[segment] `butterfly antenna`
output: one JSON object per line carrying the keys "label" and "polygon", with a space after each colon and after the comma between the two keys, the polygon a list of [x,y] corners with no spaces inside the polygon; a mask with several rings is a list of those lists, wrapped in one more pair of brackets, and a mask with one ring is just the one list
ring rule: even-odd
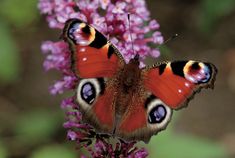
{"label": "butterfly antenna", "polygon": [[179,36],[178,34],[174,34],[174,35],[170,37],[160,45],[156,48],[160,48],[162,46],[175,39]]}
{"label": "butterfly antenna", "polygon": [[132,49],[134,53],[134,47],[133,40],[131,32],[131,31],[130,27],[131,29],[130,21],[130,13],[128,13],[128,21],[129,29],[130,37],[132,45]]}
{"label": "butterfly antenna", "polygon": [[109,39],[110,37],[108,28],[108,24],[107,23],[106,30],[106,36],[109,41]]}

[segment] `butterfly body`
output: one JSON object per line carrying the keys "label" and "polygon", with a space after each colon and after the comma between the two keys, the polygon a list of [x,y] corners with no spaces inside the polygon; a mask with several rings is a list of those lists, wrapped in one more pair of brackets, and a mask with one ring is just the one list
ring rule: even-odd
{"label": "butterfly body", "polygon": [[127,64],[118,49],[99,32],[92,27],[77,19],[71,19],[66,22],[63,34],[65,40],[70,45],[71,51],[71,61],[72,69],[79,79],[76,95],[77,97],[76,101],[80,105],[80,109],[83,114],[83,121],[90,124],[100,133],[106,133],[117,136],[125,140],[141,140],[148,142],[152,135],[156,134],[161,130],[165,129],[170,120],[173,110],[184,107],[193,96],[197,92],[204,88],[213,88],[215,77],[217,70],[213,64],[209,63],[189,60],[190,61],[179,61],[159,63],[150,67],[139,69],[139,63],[138,56],[132,59]]}

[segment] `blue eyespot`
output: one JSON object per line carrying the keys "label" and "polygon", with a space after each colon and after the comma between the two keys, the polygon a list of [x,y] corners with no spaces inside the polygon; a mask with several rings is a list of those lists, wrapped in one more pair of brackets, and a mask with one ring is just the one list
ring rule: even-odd
{"label": "blue eyespot", "polygon": [[78,28],[79,30],[79,24],[77,23],[72,25],[71,25],[68,31],[68,35],[71,39],[75,40],[75,38],[74,33],[75,33]]}
{"label": "blue eyespot", "polygon": [[87,103],[91,105],[95,100],[96,96],[96,92],[95,88],[93,84],[89,82],[86,82],[86,83],[82,85],[80,93],[81,94],[81,98]]}
{"label": "blue eyespot", "polygon": [[210,65],[205,63],[200,63],[196,62],[194,63],[189,67],[188,71],[184,74],[186,79],[192,82],[197,84],[206,83],[210,81],[212,72],[211,67]]}
{"label": "blue eyespot", "polygon": [[206,65],[204,69],[204,78],[200,81],[203,83],[205,83],[209,81],[211,77],[211,72],[208,66]]}
{"label": "blue eyespot", "polygon": [[167,114],[165,107],[162,105],[160,104],[156,106],[149,112],[148,121],[150,124],[161,123],[165,118]]}

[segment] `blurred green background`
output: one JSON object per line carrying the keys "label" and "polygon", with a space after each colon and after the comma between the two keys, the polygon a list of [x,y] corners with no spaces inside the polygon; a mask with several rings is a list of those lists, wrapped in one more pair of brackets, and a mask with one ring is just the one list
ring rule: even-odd
{"label": "blurred green background", "polygon": [[[162,51],[162,59],[174,60],[181,59],[193,59],[209,61],[215,64],[219,70],[215,88],[214,90],[203,91],[195,97],[188,108],[174,113],[173,120],[165,131],[152,138],[149,144],[144,146],[149,150],[151,158],[235,158],[235,46],[235,0],[200,0],[147,0],[148,8],[150,9],[152,18],[157,19],[161,26],[161,31],[166,39],[176,33],[180,35],[176,40],[170,42],[165,46],[161,47]],[[66,140],[66,132],[62,126],[64,119],[64,113],[60,108],[60,101],[65,96],[51,96],[48,91],[48,88],[55,80],[60,78],[59,74],[53,71],[46,73],[43,69],[42,65],[44,57],[41,53],[40,46],[42,41],[49,40],[58,40],[60,33],[58,30],[52,30],[48,28],[45,18],[39,14],[36,0],[27,0],[23,1],[15,0],[1,0],[0,3],[0,158],[74,158],[78,156],[79,151],[75,151],[75,144]]]}

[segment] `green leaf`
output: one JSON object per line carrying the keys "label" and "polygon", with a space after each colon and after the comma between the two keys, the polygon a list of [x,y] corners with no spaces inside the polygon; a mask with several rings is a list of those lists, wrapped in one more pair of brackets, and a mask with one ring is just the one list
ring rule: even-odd
{"label": "green leaf", "polygon": [[26,114],[19,118],[15,131],[19,141],[26,143],[32,144],[39,143],[43,141],[47,141],[51,138],[58,128],[63,128],[62,125],[62,115],[58,115],[61,113],[55,112],[51,113],[45,110],[39,110],[35,111],[31,111],[26,113]]}
{"label": "green leaf", "polygon": [[222,17],[229,14],[234,8],[235,10],[235,1],[233,0],[203,0],[201,6],[200,15],[199,13],[200,30],[206,33],[211,33],[216,24],[217,21]]}
{"label": "green leaf", "polygon": [[37,150],[34,152],[33,153],[30,158],[76,158],[76,154],[74,150],[70,150],[64,147],[56,145],[52,146],[47,146]]}
{"label": "green leaf", "polygon": [[149,144],[149,146],[150,158],[188,158],[225,158],[227,157],[225,149],[220,145],[214,142],[204,139],[196,137],[183,135],[178,135],[169,130],[170,131],[160,133],[156,138],[153,138]]}
{"label": "green leaf", "polygon": [[7,154],[8,156],[7,151],[4,145],[0,142],[0,158],[7,158],[8,157]]}
{"label": "green leaf", "polygon": [[[156,136],[152,138],[149,144],[148,143],[149,158],[227,158],[226,152],[224,148],[220,145],[214,142],[205,139],[192,136],[176,134],[173,131],[174,122],[171,122],[165,131],[161,132]],[[172,121],[176,121],[179,116],[179,112],[178,114],[173,116]]]}
{"label": "green leaf", "polygon": [[38,15],[37,2],[39,1],[33,0],[1,0],[0,11],[0,15],[1,15],[11,23],[15,25],[16,26],[22,26],[22,27],[27,25],[35,19]]}
{"label": "green leaf", "polygon": [[10,33],[9,29],[6,24],[3,23],[3,20],[0,19],[0,36],[1,34],[0,43],[0,81],[3,82],[11,82],[15,81],[18,77],[19,76],[20,68],[19,52],[17,51],[17,47]]}

